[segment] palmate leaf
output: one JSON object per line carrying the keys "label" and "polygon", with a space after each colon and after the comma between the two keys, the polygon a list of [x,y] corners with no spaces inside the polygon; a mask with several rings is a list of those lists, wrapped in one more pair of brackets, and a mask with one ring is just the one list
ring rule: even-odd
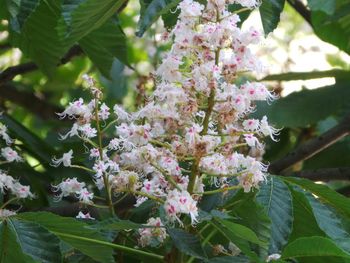
{"label": "palmate leaf", "polygon": [[[311,17],[313,28],[318,37],[325,41],[330,43],[336,46],[349,54],[350,52],[350,2],[346,0],[336,0],[335,10],[334,12],[334,7],[328,8],[326,7],[331,5],[334,0],[322,1],[323,2],[327,2],[327,5],[322,5],[321,1],[314,0],[315,4],[310,6],[315,10],[311,13]],[[323,11],[315,11],[318,9]],[[326,8],[328,12],[325,13]]]}
{"label": "palmate leaf", "polygon": [[315,183],[309,180],[300,178],[290,177],[282,177],[280,178],[292,185],[296,185],[305,190],[317,196],[322,202],[331,206],[335,208],[339,212],[343,214],[348,217],[350,217],[350,200],[344,196],[336,192],[325,185]]}
{"label": "palmate leaf", "polygon": [[342,257],[350,259],[350,255],[343,250],[338,247],[333,241],[324,237],[315,236],[311,237],[305,237],[299,238],[292,242],[288,244],[285,248],[282,253],[282,258],[285,259],[297,258],[314,257]]}
{"label": "palmate leaf", "polygon": [[74,44],[74,43],[106,23],[108,19],[114,15],[120,7],[124,4],[126,0],[98,0],[100,1],[92,0],[64,0],[62,6],[62,17],[60,20],[60,25],[59,30],[63,35],[65,39],[65,45],[70,46]]}
{"label": "palmate leaf", "polygon": [[118,60],[124,63],[124,64],[128,64],[126,38],[124,33],[121,28],[117,19],[115,18],[110,18],[106,23],[96,30],[81,39],[79,42],[80,45],[84,51],[98,68],[103,75],[110,80],[112,74],[111,70],[114,62]]}
{"label": "palmate leaf", "polygon": [[220,233],[230,241],[236,245],[242,252],[242,253],[248,257],[254,262],[260,262],[260,260],[258,256],[252,249],[251,244],[245,239],[247,238],[243,238],[240,236],[236,235],[236,233],[227,227],[221,224],[218,220],[213,220],[212,224],[218,231]]}
{"label": "palmate leaf", "polygon": [[[10,27],[10,38],[13,44],[21,49],[23,53],[35,61],[35,62],[44,73],[51,75],[61,58],[68,48],[64,45],[63,40],[56,29],[58,25],[58,20],[60,16],[60,6],[54,1],[40,1],[39,5],[27,17],[19,32],[13,30],[19,30],[18,26],[14,28]],[[18,8],[22,9],[22,5]]]}
{"label": "palmate leaf", "polygon": [[170,227],[167,231],[175,247],[184,254],[203,259],[207,258],[207,256],[204,251],[199,239],[194,235],[187,232],[181,229],[171,228]]}
{"label": "palmate leaf", "polygon": [[[5,7],[6,4],[9,15],[9,22],[11,26],[12,29],[18,33],[20,33],[22,27],[27,19],[36,8],[38,5],[40,1],[38,0],[24,0],[20,1],[12,0],[4,0],[4,3],[0,6]],[[7,8],[1,8],[4,10]]]}
{"label": "palmate leaf", "polygon": [[271,221],[266,212],[264,208],[255,201],[248,197],[246,201],[237,206],[237,204],[232,210],[232,214],[237,218],[239,218],[234,221],[239,223],[248,227],[254,231],[259,239],[265,243],[257,246],[258,253],[261,258],[265,258],[268,254],[268,249],[269,243],[271,236]]}
{"label": "palmate leaf", "polygon": [[[74,0],[54,1],[47,1],[29,0],[21,1],[9,0],[10,22],[10,36],[13,44],[18,47],[37,64],[42,71],[51,76],[60,60],[69,49],[72,46],[81,39],[105,24],[125,2],[125,0],[102,0],[98,1],[92,0]],[[106,32],[106,28],[98,34],[96,32],[85,41],[91,41],[91,37],[98,39],[98,47],[102,49],[104,61],[99,58],[95,51],[88,50],[89,54],[102,72],[105,73],[107,66],[111,68],[111,57],[117,56],[125,64],[126,52],[120,49],[125,43],[125,41],[121,42],[120,28],[113,28],[109,27],[109,36]],[[117,35],[106,45],[100,45],[106,42],[106,37],[109,39],[113,32]],[[117,41],[112,48],[111,41]],[[110,53],[107,60],[106,52]],[[102,67],[105,62],[106,66]],[[119,54],[117,49],[115,47],[119,49]]]}
{"label": "palmate leaf", "polygon": [[20,123],[8,115],[4,113],[1,118],[1,121],[7,126],[10,131],[14,136],[13,137],[23,142],[23,149],[32,155],[40,161],[43,165],[48,166],[51,161],[52,156],[55,155],[55,150],[52,148],[44,141],[24,126]]}
{"label": "palmate leaf", "polygon": [[173,8],[177,6],[180,1],[181,0],[140,0],[141,8],[140,21],[139,19],[138,26],[138,32],[135,34],[140,37],[141,37],[148,28],[161,16],[167,13]]}
{"label": "palmate leaf", "polygon": [[292,232],[288,241],[289,243],[301,237],[317,236],[321,236],[326,237],[325,233],[320,229],[314,215],[311,207],[303,192],[295,186],[291,186],[290,189],[292,194],[293,200],[293,228]]}
{"label": "palmate leaf", "polygon": [[283,81],[302,80],[316,79],[320,78],[333,77],[339,79],[350,79],[350,71],[348,70],[336,69],[331,69],[333,70],[322,71],[300,72],[291,72],[279,74],[269,75],[263,78],[262,81]]}
{"label": "palmate leaf", "polygon": [[259,191],[256,197],[257,202],[264,207],[266,212],[271,220],[271,237],[269,251],[270,254],[275,253],[279,253],[282,249],[282,247],[286,244],[292,229],[293,216],[293,212],[292,197],[288,187],[282,180],[275,176],[270,176],[267,182],[261,186]]}
{"label": "palmate leaf", "polygon": [[285,0],[263,0],[262,3],[259,8],[260,15],[265,35],[267,35],[273,31],[277,26],[280,20],[280,15],[283,10],[285,2]]}
{"label": "palmate leaf", "polygon": [[259,245],[264,245],[264,242],[260,240],[259,239],[255,233],[254,231],[253,231],[249,228],[243,225],[234,223],[227,220],[224,220],[219,218],[215,218],[216,222],[217,221],[229,231],[231,232],[239,238],[250,242]]}
{"label": "palmate leaf", "polygon": [[1,239],[0,243],[1,257],[1,262],[41,262],[45,263],[58,262],[62,262],[59,244],[60,242],[58,238],[41,226],[33,222],[25,222],[11,217],[1,222],[0,226],[1,230]]}
{"label": "palmate leaf", "polygon": [[341,220],[337,215],[331,208],[324,204],[318,199],[313,196],[309,193],[306,192],[305,195],[312,209],[318,225],[325,233],[329,237],[341,248],[349,253],[350,253],[350,234],[345,230]]}
{"label": "palmate leaf", "polygon": [[[266,105],[266,103],[258,105],[256,113],[252,114],[256,117],[259,118],[265,115],[269,118],[270,122],[281,127],[304,127],[308,125],[313,124],[328,117],[328,116],[337,114],[348,107],[348,98],[350,95],[350,91],[347,82],[337,82],[335,85],[323,87],[315,90],[304,90],[293,93],[284,98],[279,99],[270,105]],[[327,107],[319,107],[319,105],[327,105]]]}
{"label": "palmate leaf", "polygon": [[249,258],[248,258],[244,256],[224,256],[220,257],[215,257],[210,259],[204,262],[207,263],[241,263],[248,263],[250,262]]}
{"label": "palmate leaf", "polygon": [[[89,226],[84,223],[76,220],[72,218],[67,218],[58,216],[50,213],[44,212],[36,212],[34,213],[23,213],[16,216],[19,219],[29,222],[35,222],[39,224],[44,227],[74,248],[80,251],[84,254],[99,262],[113,262],[113,258],[112,256],[113,252],[112,248],[105,245],[94,242],[94,240],[101,241],[105,240],[99,235],[98,231],[88,227]],[[79,237],[84,238],[79,240]]]}
{"label": "palmate leaf", "polygon": [[124,220],[116,218],[110,218],[99,222],[98,223],[91,226],[93,229],[104,230],[121,230],[138,229],[147,227],[146,225],[135,223],[129,220]]}
{"label": "palmate leaf", "polygon": [[309,8],[313,11],[322,11],[328,14],[328,15],[332,15],[334,13],[336,5],[336,0],[307,0]]}

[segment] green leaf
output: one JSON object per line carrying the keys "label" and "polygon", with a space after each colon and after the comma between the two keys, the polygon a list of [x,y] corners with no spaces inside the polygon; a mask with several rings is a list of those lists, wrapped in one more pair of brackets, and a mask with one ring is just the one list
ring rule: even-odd
{"label": "green leaf", "polygon": [[17,241],[17,238],[15,233],[9,226],[6,220],[0,222],[0,262],[5,263],[21,262],[26,263],[34,263],[35,261],[30,257],[24,254],[20,246]]}
{"label": "green leaf", "polygon": [[265,35],[267,35],[273,31],[277,26],[280,20],[280,15],[284,7],[285,0],[263,0],[262,3],[259,8],[260,15]]}
{"label": "green leaf", "polygon": [[337,245],[331,240],[327,238],[315,236],[313,237],[306,237],[300,238],[288,244],[283,251],[282,256],[283,259],[297,258],[302,257],[316,257],[314,256],[323,257],[342,257],[350,259],[350,255],[341,249],[337,247]]}
{"label": "green leaf", "polygon": [[262,79],[262,81],[283,81],[302,80],[316,79],[320,78],[333,77],[339,79],[350,79],[350,70],[332,69],[332,70],[322,71],[300,72],[291,72],[279,74],[271,75],[267,76]]}
{"label": "green leaf", "polygon": [[3,122],[14,136],[13,137],[23,142],[24,144],[22,148],[39,160],[45,165],[48,166],[51,161],[51,159],[55,152],[48,144],[24,126],[20,123],[8,115],[4,113],[1,118],[1,122]]}
{"label": "green leaf", "polygon": [[249,197],[245,202],[243,202],[239,205],[234,207],[232,210],[232,214],[238,219],[234,221],[237,222],[248,227],[254,231],[259,239],[265,243],[257,247],[258,253],[261,258],[266,258],[268,254],[268,249],[269,243],[271,236],[271,221],[266,212],[265,209]]}
{"label": "green leaf", "polygon": [[93,0],[64,0],[62,6],[62,17],[60,21],[60,29],[61,34],[64,34],[66,46],[71,46],[77,41],[86,36],[91,32],[104,25],[110,17],[112,17],[117,11],[125,2],[125,0],[101,0],[97,1]]}
{"label": "green leaf", "polygon": [[177,6],[180,1],[181,0],[150,0],[152,1],[146,0],[140,0],[141,8],[140,15],[140,19],[138,23],[138,32],[135,34],[139,37],[141,37],[148,28],[161,16],[167,13],[173,8]]}
{"label": "green leaf", "polygon": [[7,9],[10,16],[9,18],[9,22],[12,29],[18,33],[20,33],[23,26],[27,19],[36,8],[39,4],[39,0],[24,0],[20,1],[12,0],[7,0],[9,1],[4,0],[4,4],[0,6],[5,6],[7,3]]}
{"label": "green leaf", "polygon": [[325,185],[315,183],[309,180],[300,178],[290,177],[280,177],[285,181],[291,184],[299,186],[303,189],[310,192],[318,197],[323,202],[334,207],[336,209],[341,212],[347,216],[350,216],[350,200],[344,196],[336,192]]}
{"label": "green leaf", "polygon": [[181,229],[180,229],[171,228],[167,231],[175,247],[185,254],[188,255],[198,258],[204,259],[207,258],[207,257],[204,251],[198,238],[195,236]]}
{"label": "green leaf", "polygon": [[215,220],[219,222],[222,225],[229,231],[233,233],[239,238],[259,245],[264,245],[265,243],[260,240],[259,240],[254,231],[243,225],[237,224],[227,220],[223,220],[219,218],[215,218]]}
{"label": "green leaf", "polygon": [[[44,228],[35,223],[31,222],[24,222],[13,218],[9,218],[2,222],[3,228],[3,234],[2,238],[4,238],[4,235],[8,235],[9,240],[1,240],[1,243],[14,241],[11,236],[12,235],[9,231],[13,233],[16,237],[16,241],[18,245],[13,244],[16,251],[19,247],[23,254],[30,256],[34,260],[45,263],[57,262],[61,262],[60,242],[58,238]],[[7,253],[12,254],[4,249],[2,253]],[[12,262],[18,262],[17,260]]]}
{"label": "green leaf", "polygon": [[[44,212],[36,212],[34,213],[22,213],[16,216],[18,218],[27,221],[31,222],[35,222],[41,225],[70,245],[80,251],[84,254],[99,262],[114,262],[112,257],[113,252],[112,248],[102,244],[96,243],[89,241],[89,239],[101,241],[105,241],[100,235],[97,230],[94,230],[84,223],[79,221],[72,218],[61,217],[50,213]],[[82,240],[74,237],[81,237],[86,239]],[[91,249],[92,243],[94,243],[93,245],[94,249]]]}
{"label": "green leaf", "polygon": [[301,237],[316,236],[322,236],[326,237],[325,233],[320,229],[313,213],[313,211],[308,201],[300,188],[296,186],[291,186],[290,188],[292,193],[293,201],[293,214],[294,218],[293,223],[293,228],[292,232],[288,241],[289,243]]}
{"label": "green leaf", "polygon": [[209,263],[248,263],[250,262],[248,258],[243,256],[224,256],[220,257],[215,257],[210,259],[204,262]]}
{"label": "green leaf", "polygon": [[162,19],[164,24],[164,27],[169,30],[173,28],[176,25],[180,11],[181,10],[177,9],[176,12],[168,12],[162,15]]}
{"label": "green leaf", "polygon": [[61,11],[57,3],[50,1],[40,1],[40,3],[26,19],[22,27],[20,34],[16,32],[11,28],[10,32],[12,41],[14,45],[19,47],[25,55],[30,56],[43,72],[49,75],[52,75],[61,58],[68,48],[64,46],[63,42],[56,28],[58,25],[58,20]]}
{"label": "green leaf", "polygon": [[149,226],[140,224],[127,220],[124,220],[116,218],[110,218],[103,221],[98,222],[98,223],[93,225],[92,228],[97,229],[121,230],[135,229],[146,228]]}
{"label": "green leaf", "polygon": [[6,0],[0,0],[0,6],[2,6],[5,8],[1,8],[0,11],[0,20],[6,20],[8,16],[8,12],[6,4]]}
{"label": "green leaf", "polygon": [[112,18],[99,28],[83,38],[79,42],[80,46],[93,62],[104,76],[109,79],[113,78],[111,72],[113,64],[116,60],[122,61],[124,64],[128,64],[127,53],[127,49],[126,38],[124,33],[121,28],[117,19]]}
{"label": "green leaf", "polygon": [[240,250],[254,262],[260,262],[260,260],[258,256],[252,249],[249,242],[246,240],[236,235],[236,233],[218,222],[219,221],[215,220],[211,223],[220,233],[230,241],[236,245]]}
{"label": "green leaf", "polygon": [[266,184],[262,185],[256,197],[257,202],[262,205],[270,218],[271,222],[271,238],[269,250],[269,254],[278,253],[281,251],[283,246],[286,244],[290,234],[292,230],[293,214],[293,210],[292,197],[288,187],[282,180],[275,176],[270,176]]}
{"label": "green leaf", "polygon": [[[312,11],[311,17],[313,28],[318,37],[325,41],[330,43],[336,46],[342,50],[350,54],[350,29],[349,25],[350,21],[350,5],[349,1],[345,0],[336,0],[336,8],[331,16],[321,11]],[[333,0],[329,0],[329,2],[333,2]]]}
{"label": "green leaf", "polygon": [[308,4],[309,8],[313,11],[322,11],[328,14],[328,15],[332,15],[334,13],[336,5],[336,1],[334,0],[308,0]]}
{"label": "green leaf", "polygon": [[327,235],[329,237],[341,248],[350,253],[350,237],[349,233],[345,231],[344,226],[341,220],[333,210],[329,207],[321,202],[309,193],[306,191],[305,195],[309,202],[312,209],[317,222],[319,226]]}
{"label": "green leaf", "polygon": [[[256,112],[253,116],[259,118],[265,115],[269,118],[270,122],[281,127],[304,127],[324,119],[331,115],[335,115],[348,107],[348,98],[350,95],[350,90],[347,83],[340,82],[335,85],[320,88],[313,90],[303,90],[299,92],[295,92],[287,96],[276,101],[271,105],[259,104]],[[319,105],[327,105],[327,107],[319,107]]]}

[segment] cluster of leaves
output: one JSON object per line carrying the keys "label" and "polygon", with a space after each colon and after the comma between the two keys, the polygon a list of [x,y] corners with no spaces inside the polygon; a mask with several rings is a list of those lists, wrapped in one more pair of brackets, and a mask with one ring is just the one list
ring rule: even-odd
{"label": "cluster of leaves", "polygon": [[[125,219],[109,219],[93,222],[84,222],[46,212],[22,213],[2,221],[0,225],[0,262],[112,262],[124,258],[125,262],[172,261],[171,247],[175,247],[189,258],[187,262],[223,263],[228,262],[264,262],[267,256],[274,253],[281,253],[280,262],[350,262],[350,200],[326,186],[305,179],[275,175],[255,193],[231,192],[227,194],[218,194],[205,198],[201,204],[201,222],[198,226],[198,234],[191,234],[180,229],[167,229],[170,236],[165,246],[148,252],[131,248],[136,245],[130,241],[134,230],[144,226],[143,216],[153,209],[150,202],[137,209],[132,209]],[[51,76],[62,58],[73,46],[78,45],[104,76],[112,81],[121,80],[113,74],[121,62],[129,66],[127,39],[121,27],[117,14],[127,2],[122,0],[74,0],[55,1],[33,0],[0,0],[0,19],[9,20],[7,27],[12,45],[20,48],[25,55],[37,64],[44,73]],[[335,77],[336,84],[314,90],[303,90],[280,99],[268,107],[259,106],[257,113],[270,116],[271,121],[279,127],[284,127],[279,144],[270,144],[265,157],[271,161],[276,160],[298,145],[336,125],[350,111],[347,100],[350,94],[347,86],[350,76],[348,66],[340,61],[330,60],[336,69],[322,72],[289,73],[265,77],[265,81],[283,81]],[[23,180],[31,184],[38,198],[23,205],[28,210],[50,206],[50,198],[47,194],[48,185],[71,174],[85,181],[90,179],[83,173],[66,169],[54,169],[49,165],[51,157],[55,155],[57,142],[48,136],[45,140],[8,115],[4,115],[3,120],[14,136],[24,143],[20,146],[26,154],[26,162],[17,167],[9,167],[13,174],[21,174]],[[308,0],[308,17],[314,31],[321,39],[335,45],[350,54],[350,3],[345,0]],[[166,27],[171,28],[176,20],[178,0],[142,0],[137,33],[140,38],[161,16]],[[303,168],[346,167],[350,162],[350,140],[346,138],[303,163]],[[286,0],[264,0],[259,10],[265,34],[272,32],[277,26]],[[226,243],[233,242],[243,253],[238,256],[217,256],[213,254],[213,245]],[[39,169],[32,170],[30,163],[33,158],[40,163]],[[75,141],[70,141],[68,147],[78,153]],[[249,11],[244,11],[244,16],[249,17]],[[238,6],[232,6],[232,11],[237,10]],[[85,67],[80,65],[79,70],[83,71]],[[162,256],[167,254],[169,259]]]}

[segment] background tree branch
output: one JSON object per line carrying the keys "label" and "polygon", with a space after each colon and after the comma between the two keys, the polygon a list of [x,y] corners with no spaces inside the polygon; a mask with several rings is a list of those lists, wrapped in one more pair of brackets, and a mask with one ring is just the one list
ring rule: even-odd
{"label": "background tree branch", "polygon": [[55,113],[63,111],[61,108],[51,104],[47,102],[46,98],[41,98],[35,95],[34,93],[30,92],[19,91],[15,86],[9,83],[4,83],[6,84],[0,85],[0,98],[9,100],[14,103],[27,109],[43,119],[51,119],[55,117]]}
{"label": "background tree branch", "polygon": [[302,17],[309,23],[311,27],[313,27],[311,17],[311,13],[309,9],[299,0],[287,0],[287,1]]}
{"label": "background tree branch", "polygon": [[314,181],[322,181],[326,182],[332,180],[350,180],[350,167],[342,167],[338,168],[329,168],[310,170],[306,170],[295,173],[293,173],[293,176],[305,178]]}
{"label": "background tree branch", "polygon": [[350,115],[342,120],[339,124],[326,132],[320,136],[310,140],[293,151],[289,153],[283,158],[272,163],[269,168],[269,172],[273,174],[280,174],[282,171],[299,162],[308,159],[341,139],[346,136],[350,133]]}
{"label": "background tree branch", "polygon": [[[31,72],[38,69],[38,67],[35,63],[31,62],[27,62],[29,63],[25,63],[15,66],[9,67],[0,73],[0,85],[1,85],[11,80],[18,75],[20,75]],[[58,66],[61,65],[68,63],[73,57],[80,55],[84,52],[82,50],[79,46],[76,45],[71,48],[61,60]]]}

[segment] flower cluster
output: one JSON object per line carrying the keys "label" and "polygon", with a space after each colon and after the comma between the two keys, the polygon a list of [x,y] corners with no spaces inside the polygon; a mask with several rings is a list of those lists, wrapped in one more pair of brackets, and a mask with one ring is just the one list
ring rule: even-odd
{"label": "flower cluster", "polygon": [[[32,198],[34,197],[30,190],[29,186],[22,185],[18,180],[9,175],[4,171],[0,169],[0,192],[2,193],[6,192],[13,195],[15,198],[11,199],[0,208],[0,218],[5,216],[9,216],[15,214],[15,212],[8,210],[4,209],[5,206],[11,202],[19,199]],[[6,164],[14,162],[18,162],[22,161],[22,159],[15,149],[11,148],[13,141],[8,134],[7,128],[4,124],[0,123],[0,140],[1,140],[0,144],[4,141],[4,147],[0,148],[1,155],[0,160],[0,164]]]}
{"label": "flower cluster", "polygon": [[148,227],[146,228],[139,229],[139,236],[140,234],[139,242],[140,246],[144,247],[147,246],[157,246],[165,240],[167,236],[167,234],[163,224],[162,223],[160,217],[154,218],[153,217],[148,219],[147,224]]}
{"label": "flower cluster", "polygon": [[[227,8],[229,4],[239,4],[246,8],[253,8],[259,5],[258,0],[208,0],[206,6],[192,0],[184,0],[179,4],[180,14],[176,26],[168,36],[174,40],[171,50],[167,53],[156,72],[156,86],[151,100],[135,112],[129,113],[116,104],[112,110],[102,102],[102,93],[92,78],[84,77],[93,97],[91,101],[86,102],[81,98],[70,103],[66,110],[59,114],[60,118],[68,118],[75,121],[69,132],[61,136],[62,139],[75,136],[79,137],[89,149],[89,156],[94,164],[90,167],[72,164],[73,151],[66,152],[61,159],[53,159],[53,165],[63,165],[82,169],[91,173],[98,189],[105,191],[107,204],[113,215],[113,198],[130,194],[136,197],[136,207],[149,199],[157,203],[165,213],[165,219],[151,218],[147,223],[154,226],[178,223],[182,226],[185,215],[189,216],[193,225],[198,221],[198,205],[203,195],[241,188],[246,192],[258,187],[265,179],[268,167],[252,156],[251,151],[263,148],[262,138],[268,136],[274,140],[279,131],[269,125],[266,116],[259,120],[248,117],[255,110],[255,101],[270,101],[276,97],[263,84],[256,82],[236,82],[240,75],[249,72],[261,72],[264,66],[248,47],[259,42],[260,34],[253,28],[243,32],[238,25],[240,19],[237,13],[230,13]],[[87,190],[85,185],[74,178],[64,181],[55,187],[59,198],[73,194],[83,203],[92,204],[94,195]],[[164,228],[146,228],[140,230],[140,246],[151,244],[155,240],[162,242],[167,236]],[[114,125],[115,137],[107,138],[106,134]]]}

